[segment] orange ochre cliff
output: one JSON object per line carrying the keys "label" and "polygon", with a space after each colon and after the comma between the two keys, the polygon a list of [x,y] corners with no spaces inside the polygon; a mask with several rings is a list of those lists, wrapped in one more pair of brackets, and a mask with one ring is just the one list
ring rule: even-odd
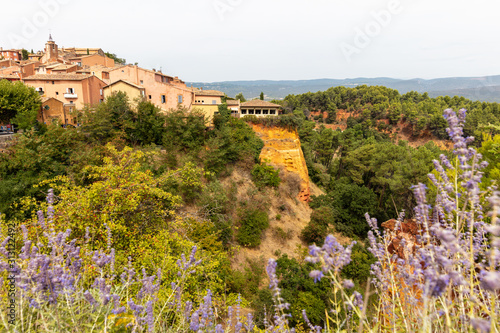
{"label": "orange ochre cliff", "polygon": [[264,146],[261,152],[260,157],[261,161],[269,160],[269,163],[279,167],[283,166],[286,171],[298,174],[302,180],[301,185],[301,189],[298,198],[302,201],[309,201],[310,195],[309,177],[305,159],[301,147],[300,139],[296,130],[291,130],[280,127],[269,127],[259,124],[252,124],[253,129],[264,142]]}

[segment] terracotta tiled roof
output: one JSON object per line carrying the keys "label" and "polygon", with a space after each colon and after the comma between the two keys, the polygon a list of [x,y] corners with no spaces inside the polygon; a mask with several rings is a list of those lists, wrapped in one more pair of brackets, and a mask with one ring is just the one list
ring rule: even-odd
{"label": "terracotta tiled roof", "polygon": [[219,91],[213,90],[196,90],[195,93],[196,96],[224,96],[224,93]]}
{"label": "terracotta tiled roof", "polygon": [[236,106],[240,104],[240,101],[238,100],[227,100],[226,102],[228,106]]}
{"label": "terracotta tiled roof", "polygon": [[52,68],[53,71],[66,70],[73,67],[75,67],[78,65],[61,65],[59,66],[54,67],[56,68]]}
{"label": "terracotta tiled roof", "polygon": [[16,79],[20,79],[18,75],[14,74],[0,74],[0,80],[3,79],[11,79],[15,78]]}
{"label": "terracotta tiled roof", "polygon": [[77,74],[38,74],[24,78],[25,81],[37,81],[35,80],[41,81],[62,80],[76,81],[80,81],[88,78],[92,76],[93,75]]}
{"label": "terracotta tiled roof", "polygon": [[52,99],[62,104],[63,102],[53,97],[41,97],[42,104],[43,103],[47,102],[47,101]]}
{"label": "terracotta tiled roof", "polygon": [[[159,71],[155,71],[147,69],[140,67],[137,68],[142,71],[152,73],[166,77],[171,78],[169,79],[175,80],[175,78]],[[124,66],[112,67],[113,68],[109,67],[110,72],[111,71],[113,71],[117,70],[122,69],[125,67],[136,67],[133,65],[122,65]],[[179,81],[181,81],[180,79]]]}
{"label": "terracotta tiled roof", "polygon": [[114,67],[108,67],[101,65],[94,65],[96,66],[85,67],[79,70],[77,70],[77,73],[89,73],[93,71],[101,71],[108,72],[115,69]]}
{"label": "terracotta tiled roof", "polygon": [[104,88],[109,87],[116,84],[120,82],[122,82],[136,88],[141,90],[145,90],[145,88],[141,86],[135,84],[125,80],[119,80],[117,81],[116,81],[104,87]]}
{"label": "terracotta tiled roof", "polygon": [[241,107],[263,107],[276,108],[280,108],[281,106],[277,104],[271,103],[266,101],[258,100],[252,100],[241,104]]}

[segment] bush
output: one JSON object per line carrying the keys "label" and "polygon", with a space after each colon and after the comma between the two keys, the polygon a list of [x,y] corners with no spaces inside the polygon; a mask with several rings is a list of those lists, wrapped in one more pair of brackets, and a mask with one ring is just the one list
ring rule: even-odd
{"label": "bush", "polygon": [[266,186],[274,187],[278,187],[281,181],[279,174],[279,170],[265,163],[255,165],[251,172],[252,178],[253,181],[258,188],[262,188]]}
{"label": "bush", "polygon": [[263,211],[259,210],[254,210],[248,209],[244,211],[240,220],[240,226],[236,236],[238,243],[244,246],[253,247],[260,245],[261,241],[261,237],[263,232],[269,225],[269,219],[267,213]]}
{"label": "bush", "polygon": [[319,244],[324,240],[328,232],[328,228],[326,225],[322,224],[313,223],[311,220],[306,227],[302,230],[301,235],[302,240],[307,243],[310,244],[314,243]]}
{"label": "bush", "polygon": [[304,241],[309,244],[313,243],[320,244],[324,240],[326,236],[328,231],[328,227],[334,223],[334,218],[333,211],[330,207],[322,206],[312,211],[310,221],[306,227],[302,231],[301,236]]}
{"label": "bush", "polygon": [[282,244],[283,244],[288,240],[292,239],[293,235],[293,231],[289,229],[286,231],[280,227],[274,227],[272,230],[273,236]]}
{"label": "bush", "polygon": [[284,171],[281,177],[282,181],[282,185],[284,189],[284,191],[289,197],[294,198],[300,193],[302,180],[301,178],[297,173]]}
{"label": "bush", "polygon": [[351,279],[361,284],[362,283],[366,282],[370,274],[371,265],[375,263],[376,259],[366,248],[359,244],[355,244],[352,249],[351,259],[351,263],[345,266],[342,270],[342,276],[348,279]]}
{"label": "bush", "polygon": [[227,171],[229,166],[239,161],[247,161],[250,163],[255,163],[257,162],[264,144],[262,140],[258,137],[249,125],[238,119],[231,117],[226,121],[219,124],[214,131],[210,132],[210,137],[207,142],[206,148],[202,157],[205,163],[206,169],[216,174],[220,174]]}
{"label": "bush", "polygon": [[260,124],[266,127],[281,127],[290,130],[296,130],[298,126],[302,123],[300,118],[293,114],[283,114],[278,116],[259,117],[250,115],[251,116],[246,116],[242,119],[246,122],[254,124]]}

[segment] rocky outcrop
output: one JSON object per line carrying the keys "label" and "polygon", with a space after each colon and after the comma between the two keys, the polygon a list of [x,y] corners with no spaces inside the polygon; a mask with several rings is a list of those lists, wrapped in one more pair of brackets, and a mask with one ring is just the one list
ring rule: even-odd
{"label": "rocky outcrop", "polygon": [[296,130],[291,130],[279,127],[269,127],[259,124],[252,124],[253,129],[264,142],[264,147],[259,158],[263,161],[269,160],[270,164],[280,167],[284,167],[286,171],[297,173],[301,179],[301,189],[298,197],[302,201],[309,201],[310,195],[310,184],[308,172],[304,156],[302,151],[299,137]]}
{"label": "rocky outcrop", "polygon": [[381,225],[387,232],[390,242],[387,250],[392,254],[397,254],[399,258],[405,259],[409,258],[409,254],[414,254],[416,250],[420,245],[417,239],[422,233],[421,226],[417,224],[415,219],[406,220],[398,225],[397,220],[392,219],[385,222]]}

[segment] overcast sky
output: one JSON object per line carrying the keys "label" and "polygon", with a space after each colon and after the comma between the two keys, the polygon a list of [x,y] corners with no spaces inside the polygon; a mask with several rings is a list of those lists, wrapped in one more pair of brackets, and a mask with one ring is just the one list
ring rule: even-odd
{"label": "overcast sky", "polygon": [[21,0],[2,3],[2,19],[0,23],[0,46],[4,48],[23,47],[29,50],[42,50],[50,31],[59,47],[99,47],[146,68],[162,69],[164,73],[177,76],[186,81],[199,81],[208,82],[234,80],[285,80],[368,77],[421,78],[496,75],[500,74],[500,1],[496,0],[214,0],[123,0],[117,1],[99,0]]}

